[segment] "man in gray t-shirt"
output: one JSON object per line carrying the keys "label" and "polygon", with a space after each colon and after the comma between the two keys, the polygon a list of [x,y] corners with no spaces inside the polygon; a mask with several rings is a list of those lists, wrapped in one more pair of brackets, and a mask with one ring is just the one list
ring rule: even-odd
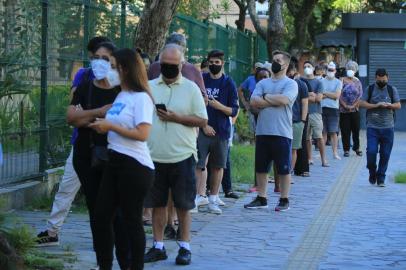
{"label": "man in gray t-shirt", "polygon": [[271,163],[274,162],[280,181],[280,187],[281,193],[279,203],[274,210],[279,211],[285,211],[289,209],[289,203],[288,196],[290,187],[291,177],[290,171],[291,167],[291,150],[293,134],[292,123],[292,107],[298,94],[298,86],[295,81],[286,77],[286,73],[290,60],[290,56],[287,52],[276,51],[273,53],[272,72],[272,77],[261,81],[257,84],[250,101],[250,105],[259,110],[256,131],[256,142],[255,165],[258,188],[258,196],[250,203],[243,206],[246,208],[267,208],[267,173],[269,172]]}
{"label": "man in gray t-shirt", "polygon": [[323,136],[323,127],[322,112],[321,103],[323,96],[322,85],[320,79],[315,78],[314,73],[314,67],[313,63],[309,61],[304,61],[304,77],[301,79],[305,81],[310,85],[309,92],[309,112],[307,134],[307,147],[309,163],[313,165],[312,154],[312,145],[311,140],[315,139],[320,152],[322,166],[327,167],[329,166],[326,158],[325,151],[325,146]]}
{"label": "man in gray t-shirt", "polygon": [[[401,108],[400,98],[396,88],[388,84],[389,76],[385,69],[377,69],[376,74],[376,83],[368,87],[368,88],[363,94],[359,105],[367,109],[367,167],[369,170],[369,181],[372,185],[376,183],[381,187],[385,187],[384,182],[392,148],[394,139],[394,111]],[[379,166],[376,165],[378,151],[380,156]]]}

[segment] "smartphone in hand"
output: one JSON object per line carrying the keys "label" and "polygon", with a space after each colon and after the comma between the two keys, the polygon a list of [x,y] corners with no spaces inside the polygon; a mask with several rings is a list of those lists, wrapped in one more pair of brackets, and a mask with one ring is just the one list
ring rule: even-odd
{"label": "smartphone in hand", "polygon": [[165,104],[155,104],[156,109],[158,110],[159,109],[165,111],[167,111],[166,106]]}

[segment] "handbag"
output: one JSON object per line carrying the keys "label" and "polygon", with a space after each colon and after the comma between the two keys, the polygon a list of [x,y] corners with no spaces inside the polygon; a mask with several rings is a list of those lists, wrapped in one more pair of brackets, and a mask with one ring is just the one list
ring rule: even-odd
{"label": "handbag", "polygon": [[[99,146],[94,144],[93,135],[93,130],[91,130],[89,134],[90,138],[91,158],[90,166],[92,169],[96,169],[98,170],[103,169],[103,168],[106,164],[108,160],[108,150],[107,146]],[[92,93],[93,83],[90,83],[88,97],[88,109],[92,109],[91,101],[92,95]]]}

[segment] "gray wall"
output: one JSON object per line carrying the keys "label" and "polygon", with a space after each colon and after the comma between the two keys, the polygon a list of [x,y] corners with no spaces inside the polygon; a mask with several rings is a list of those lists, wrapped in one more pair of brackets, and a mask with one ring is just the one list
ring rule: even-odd
{"label": "gray wall", "polygon": [[[399,30],[367,29],[357,29],[357,49],[356,53],[357,57],[357,61],[359,65],[368,65],[369,69],[369,41],[371,39],[406,40],[406,30]],[[402,109],[396,112],[396,117],[395,130],[406,131],[406,100],[402,100]],[[364,78],[360,78],[361,81],[365,90],[369,84],[369,76]],[[362,119],[361,124],[364,129],[365,125],[365,113],[364,110],[361,114]],[[393,55],[393,58],[387,60],[389,61],[396,61],[396,55]],[[369,74],[369,70],[368,70],[367,74]],[[373,81],[373,78],[370,79]],[[406,66],[405,71],[406,73]]]}

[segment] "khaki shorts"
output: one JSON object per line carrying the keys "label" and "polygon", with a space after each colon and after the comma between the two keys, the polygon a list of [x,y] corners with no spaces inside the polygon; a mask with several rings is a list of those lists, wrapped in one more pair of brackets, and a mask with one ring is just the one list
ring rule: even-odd
{"label": "khaki shorts", "polygon": [[302,139],[304,127],[304,123],[302,122],[296,122],[298,123],[293,123],[293,136],[292,145],[292,149],[297,150],[302,148]]}
{"label": "khaki shorts", "polygon": [[324,138],[323,137],[322,133],[323,131],[323,124],[322,115],[318,113],[311,113],[313,114],[309,114],[308,128],[307,131],[307,140]]}

